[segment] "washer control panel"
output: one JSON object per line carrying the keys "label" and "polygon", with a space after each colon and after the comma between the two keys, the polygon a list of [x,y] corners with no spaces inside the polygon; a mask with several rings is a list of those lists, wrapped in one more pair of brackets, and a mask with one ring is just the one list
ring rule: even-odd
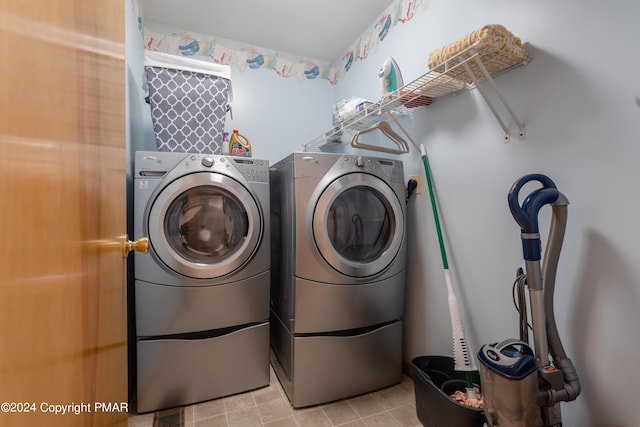
{"label": "washer control panel", "polygon": [[249,181],[267,183],[269,182],[269,162],[265,160],[208,154],[161,152],[136,152],[136,177],[155,178],[159,179],[170,173],[191,173],[201,171],[217,172],[230,175],[239,173]]}

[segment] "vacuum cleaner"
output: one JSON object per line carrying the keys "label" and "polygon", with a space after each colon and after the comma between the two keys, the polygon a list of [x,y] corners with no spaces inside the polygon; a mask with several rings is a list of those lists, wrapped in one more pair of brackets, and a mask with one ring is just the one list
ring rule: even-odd
{"label": "vacuum cleaner", "polygon": [[[560,402],[576,400],[581,390],[578,375],[561,342],[554,317],[553,300],[557,267],[566,226],[568,201],[549,177],[541,174],[528,174],[516,181],[508,193],[508,204],[513,217],[520,227],[526,274],[520,268],[514,287],[519,283],[520,339],[514,338],[482,346],[478,354],[485,413],[488,424],[493,427],[556,427],[562,425]],[[548,204],[552,209],[552,217],[542,267],[540,263],[542,251],[538,221],[538,215],[541,208]],[[537,182],[541,186],[529,194],[520,205],[519,193],[529,182]],[[528,298],[530,309],[531,327],[527,321],[525,285],[529,289]],[[528,342],[529,326],[533,332],[533,349]]]}

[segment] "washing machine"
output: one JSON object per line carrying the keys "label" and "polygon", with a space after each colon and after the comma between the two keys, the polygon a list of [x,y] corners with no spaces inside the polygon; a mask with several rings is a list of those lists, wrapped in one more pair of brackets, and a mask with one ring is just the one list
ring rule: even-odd
{"label": "washing machine", "polygon": [[363,156],[313,152],[309,153],[294,153],[271,167],[271,247],[272,253],[271,330],[272,365],[293,407],[310,406],[376,390],[400,382],[402,374],[402,326],[406,267],[405,191],[402,161],[397,160]]}
{"label": "washing machine", "polygon": [[135,254],[135,305],[137,368],[137,410],[141,413],[200,402],[269,385],[270,218],[269,169],[267,160],[171,152],[137,152],[135,157],[134,196],[134,231],[136,238],[149,237],[149,254]]}

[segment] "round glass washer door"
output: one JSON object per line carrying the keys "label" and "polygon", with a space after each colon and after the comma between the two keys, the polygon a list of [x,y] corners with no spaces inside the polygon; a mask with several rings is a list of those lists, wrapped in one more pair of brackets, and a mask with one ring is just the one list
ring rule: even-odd
{"label": "round glass washer door", "polygon": [[404,224],[402,206],[392,189],[382,180],[372,175],[356,173],[341,176],[329,184],[319,197],[313,215],[313,235],[318,250],[327,263],[339,272],[352,277],[367,277],[376,275],[386,270],[396,257],[404,238]]}
{"label": "round glass washer door", "polygon": [[149,240],[156,254],[164,264],[172,270],[184,276],[201,279],[217,278],[231,273],[243,266],[252,256],[260,241],[263,227],[259,208],[250,192],[237,181],[224,175],[206,172],[187,175],[177,179],[164,188],[155,199],[148,214],[148,230]]}

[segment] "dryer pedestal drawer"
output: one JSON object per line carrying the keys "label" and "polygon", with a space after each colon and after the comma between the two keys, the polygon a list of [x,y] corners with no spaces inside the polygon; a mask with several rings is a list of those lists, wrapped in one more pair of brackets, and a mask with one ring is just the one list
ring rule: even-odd
{"label": "dryer pedestal drawer", "polygon": [[[316,282],[295,277],[295,294],[296,302],[294,314],[294,333],[318,333],[366,327],[401,319],[403,315],[405,288],[405,271],[384,280],[352,285]],[[327,307],[330,307],[330,315],[327,314]]]}
{"label": "dryer pedestal drawer", "polygon": [[402,381],[402,320],[360,335],[338,336],[333,335],[293,337],[292,377],[289,390],[286,390],[294,407],[308,406],[353,396],[389,386]]}
{"label": "dryer pedestal drawer", "polygon": [[148,412],[161,409],[192,404],[258,388],[269,385],[269,323],[265,322],[232,332],[228,334],[206,339],[160,339],[138,340],[137,345],[137,406],[138,412]]}

